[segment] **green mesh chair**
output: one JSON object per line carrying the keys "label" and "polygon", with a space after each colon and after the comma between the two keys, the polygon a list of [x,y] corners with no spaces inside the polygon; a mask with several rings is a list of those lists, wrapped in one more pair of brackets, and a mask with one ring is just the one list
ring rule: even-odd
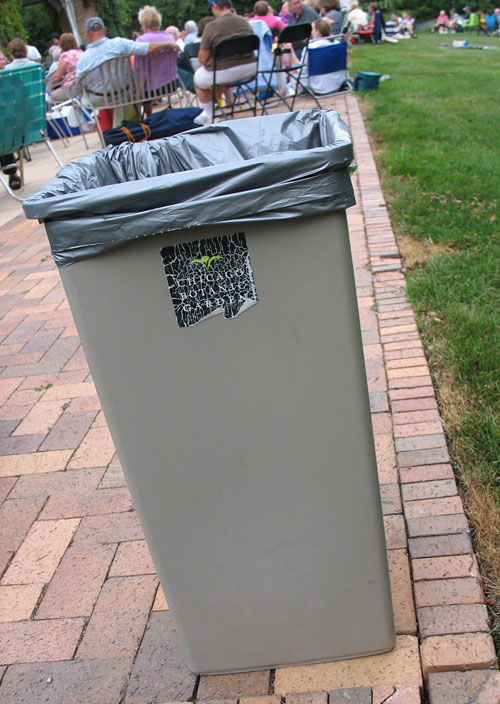
{"label": "green mesh chair", "polygon": [[[0,155],[3,156],[17,152],[19,156],[19,164],[21,175],[21,185],[24,186],[23,148],[37,142],[44,141],[58,163],[62,167],[63,165],[46,136],[45,82],[43,69],[38,65],[0,70],[0,123],[3,129],[0,133]],[[10,196],[20,201],[24,200],[14,194],[1,172],[0,179]]]}
{"label": "green mesh chair", "polygon": [[477,29],[479,21],[478,14],[474,12],[471,12],[467,21],[462,27],[464,31],[473,31]]}

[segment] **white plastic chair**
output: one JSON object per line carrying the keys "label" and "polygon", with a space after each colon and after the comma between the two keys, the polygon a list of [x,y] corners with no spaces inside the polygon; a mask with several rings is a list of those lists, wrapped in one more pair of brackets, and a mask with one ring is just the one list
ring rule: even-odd
{"label": "white plastic chair", "polygon": [[[130,55],[109,59],[82,77],[79,84],[83,92],[85,102],[89,104],[96,113],[100,109],[111,109],[137,105],[142,106],[146,103],[156,99],[168,98],[170,107],[172,97],[182,91],[182,87],[178,79],[177,62],[177,52],[170,49],[143,57],[135,57],[133,66]],[[86,85],[91,74],[93,79],[101,86],[102,92],[96,93],[87,90]],[[96,124],[102,144],[106,146],[98,119]]]}

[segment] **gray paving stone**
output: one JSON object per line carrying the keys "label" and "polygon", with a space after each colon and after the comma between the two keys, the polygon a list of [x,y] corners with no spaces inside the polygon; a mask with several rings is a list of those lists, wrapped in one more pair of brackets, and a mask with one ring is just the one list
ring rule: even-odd
{"label": "gray paving stone", "polygon": [[455,672],[429,673],[429,698],[430,704],[498,704],[500,700],[500,675],[499,671],[483,670],[476,670],[467,672]]}
{"label": "gray paving stone", "polygon": [[329,704],[372,704],[372,691],[371,687],[361,687],[359,688],[355,688],[341,689],[330,691],[329,698]]}
{"label": "gray paving stone", "polygon": [[82,704],[117,704],[120,700],[127,680],[127,676],[132,663],[131,659],[118,659],[112,659],[21,664],[8,666],[0,687],[0,701],[4,704]]}
{"label": "gray paving stone", "polygon": [[373,392],[369,394],[370,405],[370,409],[372,413],[385,412],[389,410],[388,400],[386,392]]}
{"label": "gray paving stone", "polygon": [[196,681],[196,675],[190,671],[184,658],[183,651],[177,632],[169,612],[159,612],[151,614],[139,652],[131,674],[125,699],[125,704],[140,704],[161,702],[188,701],[192,696]]}
{"label": "gray paving stone", "polygon": [[469,535],[462,533],[457,534],[414,538],[409,538],[409,548],[412,559],[464,554],[469,554],[473,552],[472,544]]}
{"label": "gray paving stone", "polygon": [[286,695],[286,704],[328,704],[328,696],[327,692],[323,691],[315,691],[317,692],[297,693],[290,693]]}
{"label": "gray paving stone", "polygon": [[263,695],[267,695],[269,690],[270,676],[270,670],[265,670],[261,671],[217,675],[201,675],[198,691],[198,699],[228,699]]}
{"label": "gray paving stone", "polygon": [[380,489],[383,512],[384,515],[388,515],[402,513],[402,508],[399,484],[381,484]]}
{"label": "gray paving stone", "polygon": [[19,424],[20,420],[16,419],[10,420],[0,421],[0,437],[8,437],[14,431],[18,424]]}
{"label": "gray paving stone", "polygon": [[0,504],[7,497],[13,488],[16,483],[17,479],[16,477],[2,477],[0,480]]}

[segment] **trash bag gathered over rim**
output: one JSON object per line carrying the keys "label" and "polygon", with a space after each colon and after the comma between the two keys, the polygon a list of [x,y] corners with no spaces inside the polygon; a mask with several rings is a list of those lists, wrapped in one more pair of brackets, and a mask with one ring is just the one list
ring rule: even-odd
{"label": "trash bag gathered over rim", "polygon": [[181,229],[219,224],[238,224],[300,217],[345,209],[355,203],[348,168],[353,158],[352,140],[348,129],[336,111],[315,109],[224,122],[188,131],[172,137],[150,142],[128,143],[98,151],[66,165],[38,192],[24,201],[23,206],[26,216],[44,221],[53,256],[58,266],[66,266],[82,259],[98,255],[138,238]]}

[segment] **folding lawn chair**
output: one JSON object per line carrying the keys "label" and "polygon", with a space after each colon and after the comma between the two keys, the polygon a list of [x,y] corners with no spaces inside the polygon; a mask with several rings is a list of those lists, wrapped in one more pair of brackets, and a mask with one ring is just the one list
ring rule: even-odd
{"label": "folding lawn chair", "polygon": [[359,29],[352,35],[357,38],[360,43],[370,43],[376,44],[374,29]]}
{"label": "folding lawn chair", "polygon": [[[277,46],[274,52],[273,62],[268,77],[265,94],[262,104],[262,115],[266,112],[267,105],[271,103],[284,103],[290,111],[293,111],[296,96],[300,89],[307,90],[301,81],[302,72],[305,66],[305,61],[303,60],[292,66],[285,66],[283,60],[283,45],[291,43],[307,41],[311,35],[312,27],[310,23],[304,23],[285,27],[278,36],[277,42]],[[288,97],[286,90],[286,84],[291,76],[293,76],[293,82],[297,87],[293,96]],[[277,87],[273,92],[272,88],[273,84],[277,86],[284,84],[281,91]]]}
{"label": "folding lawn chair", "polygon": [[308,48],[306,57],[308,80],[302,83],[307,92],[315,101],[320,108],[319,98],[352,91],[353,85],[348,73],[347,62],[347,41],[337,41],[337,37],[330,37],[331,43],[328,45]]}
{"label": "folding lawn chair", "polygon": [[[29,145],[39,142],[43,140],[59,165],[64,166],[46,136],[46,113],[44,73],[42,67],[38,65],[0,70],[0,122],[3,128],[0,134],[0,156],[6,156],[18,152],[21,180],[21,186],[24,186],[24,175],[23,152]],[[24,200],[15,194],[0,172],[0,180],[9,195],[19,201]]]}
{"label": "folding lawn chair", "polygon": [[56,103],[47,99],[47,111],[46,115],[48,136],[53,139],[59,139],[65,148],[70,145],[69,137],[79,135],[82,137],[86,149],[89,149],[86,137],[86,133],[91,131],[95,126],[95,116],[91,109],[83,106],[79,97],[66,100],[65,102]]}
{"label": "folding lawn chair", "polygon": [[[229,106],[229,117],[233,117],[235,109],[244,110],[251,109],[255,117],[257,111],[258,91],[254,86],[258,73],[258,66],[260,50],[260,41],[258,36],[252,33],[247,35],[238,35],[221,40],[215,44],[213,54],[214,63],[213,70],[212,100],[214,107],[212,121],[216,120],[216,112],[222,113],[224,118],[228,118],[227,109]],[[229,82],[221,82],[216,80],[217,64],[223,59],[237,57],[250,54],[254,52],[256,59],[256,69],[253,75],[244,79]],[[216,87],[233,88],[231,105],[222,107],[216,97]],[[248,96],[249,92],[254,94],[253,106]]]}
{"label": "folding lawn chair", "polygon": [[465,32],[468,31],[472,31],[476,29],[477,28],[477,24],[478,18],[476,13],[475,12],[471,12],[468,19],[466,20],[462,26],[462,30]]}
{"label": "folding lawn chair", "polygon": [[201,40],[196,42],[192,42],[185,46],[183,52],[186,58],[190,61],[192,67],[193,73],[197,69],[198,65],[198,55],[201,43]]}
{"label": "folding lawn chair", "polygon": [[266,93],[267,87],[267,80],[266,75],[271,69],[273,61],[273,54],[272,50],[273,38],[272,33],[268,26],[264,21],[260,20],[250,19],[250,25],[254,34],[259,37],[260,43],[260,47],[258,69],[258,73],[256,79],[256,83],[252,84],[254,89],[258,88],[259,91],[258,96],[261,103]]}

